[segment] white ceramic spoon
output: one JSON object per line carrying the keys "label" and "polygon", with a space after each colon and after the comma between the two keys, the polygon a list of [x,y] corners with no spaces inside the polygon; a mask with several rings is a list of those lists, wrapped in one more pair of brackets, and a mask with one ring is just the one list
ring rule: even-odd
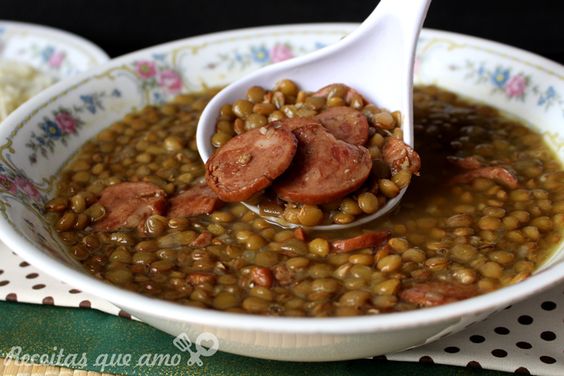
{"label": "white ceramic spoon", "polygon": [[[305,56],[268,66],[250,74],[221,90],[206,106],[199,120],[196,138],[199,152],[203,162],[207,161],[214,151],[210,141],[215,131],[215,126],[221,106],[246,97],[246,92],[249,87],[256,85],[269,89],[282,79],[290,79],[298,83],[302,89],[313,91],[332,83],[343,83],[359,91],[368,101],[391,111],[399,110],[403,117],[401,126],[404,136],[404,142],[413,147],[412,82],[416,43],[431,0],[381,0],[369,17],[355,30],[339,42]],[[310,227],[317,230],[332,230],[356,226],[373,220],[386,214],[397,205],[405,192],[405,187],[396,197],[390,200],[376,212],[345,225],[322,225]],[[280,218],[262,216],[268,220],[287,227],[296,227]],[[259,207],[244,203],[251,210],[260,215]]]}

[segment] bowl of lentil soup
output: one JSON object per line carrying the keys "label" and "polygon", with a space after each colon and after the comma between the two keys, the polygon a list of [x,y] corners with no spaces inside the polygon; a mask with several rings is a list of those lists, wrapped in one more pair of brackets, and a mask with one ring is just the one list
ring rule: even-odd
{"label": "bowl of lentil soup", "polygon": [[[561,241],[564,212],[562,161],[564,157],[563,114],[564,67],[534,55],[496,43],[451,33],[423,30],[416,64],[415,115],[415,148],[422,158],[421,177],[414,177],[400,207],[389,217],[366,228],[323,235],[306,231],[287,231],[263,221],[238,204],[221,204],[200,181],[204,171],[193,140],[198,115],[215,90],[253,69],[331,44],[355,27],[349,23],[256,28],[215,34],[178,41],[130,54],[43,92],[10,115],[0,128],[1,239],[33,265],[77,288],[109,300],[149,324],[175,336],[185,331],[193,340],[204,330],[218,336],[220,350],[267,359],[314,361],[350,359],[391,352],[427,343],[464,327],[558,282],[564,275],[564,246]],[[127,211],[111,192],[117,190],[140,211],[125,212],[127,221],[114,228],[116,215]],[[378,247],[363,248],[361,240],[376,233],[384,237]],[[356,209],[349,201],[342,213]],[[177,208],[173,217],[166,208]]]}

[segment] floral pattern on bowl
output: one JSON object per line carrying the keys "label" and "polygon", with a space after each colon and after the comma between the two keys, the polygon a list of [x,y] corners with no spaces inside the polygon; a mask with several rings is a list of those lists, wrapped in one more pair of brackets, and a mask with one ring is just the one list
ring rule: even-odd
{"label": "floral pattern on bowl", "polygon": [[[436,84],[451,91],[462,93],[469,98],[486,102],[524,121],[544,135],[546,140],[561,160],[564,160],[564,136],[562,132],[562,123],[564,119],[564,78],[557,72],[563,68],[557,64],[520,50],[507,51],[508,47],[494,42],[485,46],[484,41],[476,38],[453,38],[453,33],[440,32],[435,37],[429,38],[427,33],[423,33],[418,48],[418,55],[415,68],[415,83]],[[441,76],[435,75],[440,70]]]}
{"label": "floral pattern on bowl", "polygon": [[243,49],[239,48],[235,48],[227,52],[219,52],[216,59],[205,65],[207,69],[213,70],[221,66],[226,66],[229,70],[243,69],[251,65],[262,66],[287,60],[297,56],[303,55],[326,46],[326,44],[315,40],[311,45],[303,45],[297,44],[290,40],[274,42],[270,45],[264,44],[252,44],[244,47]]}
{"label": "floral pattern on bowl", "polygon": [[516,100],[525,101],[532,96],[538,106],[548,110],[553,106],[557,106],[561,108],[563,118],[564,116],[564,100],[560,94],[551,84],[544,87],[534,81],[530,74],[527,74],[521,71],[513,72],[512,66],[488,66],[485,62],[477,63],[476,61],[468,60],[462,66],[454,64],[448,68],[452,70],[460,70],[465,72],[465,79],[474,81],[476,85],[483,85],[491,88],[492,93],[504,96],[509,100]]}
{"label": "floral pattern on bowl", "polygon": [[[82,126],[85,124],[84,115],[89,113],[93,115],[99,110],[104,110],[103,102],[108,95],[105,91],[82,95],[79,96],[80,103],[72,106],[72,108],[59,107],[52,111],[52,116],[45,116],[42,121],[37,124],[38,132],[31,132],[30,139],[25,145],[30,149],[29,159],[31,164],[36,164],[38,157],[48,158],[49,153],[53,153],[58,143],[67,146],[69,137],[76,136]],[[114,89],[109,95],[120,98],[121,93],[118,89]]]}
{"label": "floral pattern on bowl", "polygon": [[[118,58],[80,78],[47,90],[31,101],[25,112],[17,111],[8,118],[0,130],[0,219],[3,238],[8,245],[23,245],[19,251],[31,261],[40,261],[45,270],[54,274],[64,268],[60,262],[50,263],[41,255],[62,259],[67,267],[76,267],[42,215],[42,204],[53,194],[54,183],[60,168],[87,139],[133,110],[167,101],[180,92],[198,91],[207,87],[222,86],[264,65],[300,55],[337,41],[353,29],[355,25],[345,24],[270,27],[237,31],[181,40]],[[424,30],[420,39],[416,69],[416,84],[435,84],[473,99],[486,102],[528,122],[544,135],[560,159],[564,161],[563,105],[559,94],[564,92],[562,67],[531,54],[492,43],[456,34]],[[404,340],[388,345],[380,338],[397,338],[381,329],[366,332],[364,325],[352,334],[354,340],[342,342],[339,335],[321,331],[313,333],[316,323],[312,321],[299,331],[279,327],[273,332],[268,318],[239,318],[234,322],[226,316],[221,316],[224,337],[231,341],[241,354],[279,358],[269,353],[269,344],[282,343],[292,345],[276,350],[289,359],[326,360],[327,353],[312,345],[311,337],[321,344],[331,344],[331,353],[343,359],[370,355],[367,351],[388,352],[423,343],[434,335],[458,330],[486,313],[504,307],[497,302],[465,311],[455,318],[436,320],[434,329],[410,330],[409,324],[405,324]],[[199,331],[214,327],[213,317],[222,313],[204,311],[202,317],[184,307],[169,306],[160,301],[147,302],[144,298],[92,280],[84,275],[69,277],[68,268],[60,277],[79,287],[90,287],[90,291],[110,299],[152,325],[175,335],[189,324],[190,330]],[[560,251],[544,265],[562,267],[564,252]],[[358,318],[358,322],[385,320],[381,317]],[[178,312],[178,317],[163,319],[165,312]],[[188,311],[198,322],[185,319]],[[526,280],[518,288],[535,285]],[[413,315],[428,315],[423,309]],[[541,277],[548,275],[555,278],[548,269]],[[293,346],[299,342],[309,345]],[[333,327],[335,333],[342,329]]]}
{"label": "floral pattern on bowl", "polygon": [[151,59],[140,60],[133,63],[133,68],[136,75],[136,79],[140,80],[141,89],[146,93],[148,99],[155,103],[160,103],[164,102],[166,98],[181,92],[184,87],[183,82],[183,78],[180,72],[170,65],[167,60],[167,56],[163,54],[154,54]]}

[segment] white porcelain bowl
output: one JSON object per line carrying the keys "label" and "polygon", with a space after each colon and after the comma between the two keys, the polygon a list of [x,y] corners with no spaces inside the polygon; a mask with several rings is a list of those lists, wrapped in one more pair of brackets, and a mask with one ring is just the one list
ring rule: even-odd
{"label": "white porcelain bowl", "polygon": [[[348,318],[286,318],[243,315],[186,307],[129,292],[97,280],[89,275],[67,255],[41,214],[43,203],[51,194],[58,169],[87,139],[132,110],[151,103],[162,103],[179,92],[199,90],[206,86],[223,85],[260,66],[305,53],[336,41],[355,27],[351,24],[320,24],[257,28],[208,35],[169,43],[125,56],[45,91],[25,104],[7,119],[0,130],[0,215],[0,234],[5,243],[35,266],[75,287],[108,300],[149,324],[173,335],[186,331],[193,341],[200,332],[207,331],[219,337],[219,350],[250,356],[272,359],[304,361],[322,361],[358,358],[396,351],[424,344],[461,329],[508,305],[549,287],[564,279],[564,242],[536,274],[519,284],[467,300],[443,306],[407,312]],[[564,161],[564,67],[532,54],[496,43],[451,33],[425,30],[421,37],[416,71],[418,83],[432,83],[500,108],[530,123],[544,135],[560,159]]]}

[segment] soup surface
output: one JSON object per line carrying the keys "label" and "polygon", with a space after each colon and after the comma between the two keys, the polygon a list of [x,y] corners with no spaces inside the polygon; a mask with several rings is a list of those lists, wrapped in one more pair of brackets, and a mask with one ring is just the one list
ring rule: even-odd
{"label": "soup surface", "polygon": [[[203,184],[204,166],[199,157],[194,136],[199,115],[214,92],[184,95],[160,107],[147,107],[115,123],[87,142],[62,171],[55,198],[45,205],[46,214],[72,255],[97,277],[132,291],[188,305],[234,312],[284,316],[346,316],[401,311],[444,304],[482,294],[527,278],[561,240],[564,223],[564,170],[543,141],[541,135],[485,105],[471,103],[435,87],[419,87],[414,91],[416,149],[422,160],[421,176],[414,177],[399,207],[385,219],[353,229],[330,232],[288,230],[272,225],[237,203],[223,203]],[[365,237],[382,236],[378,246],[362,247]]]}

